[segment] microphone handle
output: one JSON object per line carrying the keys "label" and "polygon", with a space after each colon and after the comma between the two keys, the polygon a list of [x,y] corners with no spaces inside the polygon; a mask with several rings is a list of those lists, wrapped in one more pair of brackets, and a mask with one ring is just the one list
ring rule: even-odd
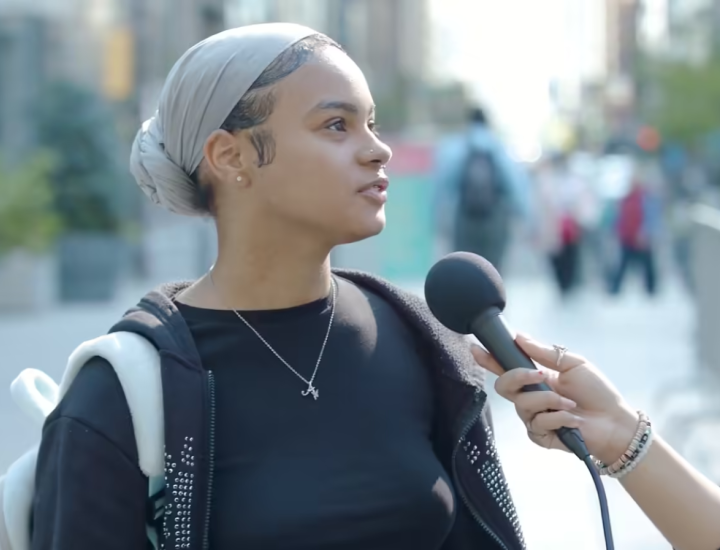
{"label": "microphone handle", "polygon": [[[499,308],[490,308],[475,319],[470,327],[472,332],[505,371],[521,368],[538,370],[532,359],[515,342],[516,335],[506,322]],[[575,428],[562,427],[556,431],[558,437],[568,449],[572,452],[581,460],[585,461],[590,455],[586,445],[579,430]],[[542,391],[554,391],[545,383],[523,386],[523,392]]]}

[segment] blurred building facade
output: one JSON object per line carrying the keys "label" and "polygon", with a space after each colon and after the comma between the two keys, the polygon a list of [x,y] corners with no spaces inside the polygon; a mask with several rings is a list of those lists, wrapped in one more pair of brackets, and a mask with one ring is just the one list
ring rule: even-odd
{"label": "blurred building facade", "polygon": [[681,56],[688,60],[702,61],[708,57],[712,51],[720,49],[720,0],[668,0],[668,33],[667,50],[677,56]]}
{"label": "blurred building facade", "polygon": [[550,97],[552,114],[545,138],[546,145],[553,149],[566,149],[579,143],[589,141],[602,132],[603,116],[602,92],[610,71],[606,47],[609,38],[607,33],[606,0],[565,0],[558,11],[559,19],[557,25],[561,32],[562,46],[558,47],[555,74],[550,86]]}
{"label": "blurred building facade", "polygon": [[429,49],[429,33],[427,17],[427,2],[423,0],[340,0],[329,4],[329,33],[341,41],[351,55],[366,72],[372,88],[381,95],[392,91],[394,81],[400,76],[408,80],[422,81],[426,78]]}
{"label": "blurred building facade", "polygon": [[[180,55],[191,46],[206,37],[225,29],[225,0],[115,0],[120,12],[117,24],[117,34],[129,33],[131,45],[132,69],[126,76],[130,81],[127,97],[120,96],[115,99],[134,98],[138,118],[135,125],[149,116],[154,111],[157,97],[168,72]],[[111,72],[115,69],[123,79],[121,53],[117,58],[109,57],[106,61],[106,69]]]}
{"label": "blurred building facade", "polygon": [[66,79],[94,88],[119,107],[127,127],[123,132],[126,139],[131,137],[131,129],[151,114],[164,78],[175,60],[192,44],[226,27],[270,21],[290,21],[308,25],[339,40],[365,72],[381,107],[387,112],[389,125],[401,127],[426,110],[421,105],[426,89],[430,34],[426,0],[68,0],[61,3],[48,0],[0,0],[0,35],[2,39],[0,70],[4,70],[0,95],[0,111],[6,121],[0,134],[16,136],[16,144],[31,142],[31,137],[23,138],[18,118],[28,107],[19,106],[18,101],[33,104],[26,91],[39,89],[38,83],[45,77]]}
{"label": "blurred building facade", "polygon": [[26,113],[37,106],[39,101],[37,93],[44,78],[44,68],[46,64],[45,53],[41,45],[46,27],[40,18],[25,14],[15,14],[0,18],[0,150],[6,152],[6,157],[14,159],[23,156],[35,146],[35,134],[31,126],[27,124]]}
{"label": "blurred building facade", "polygon": [[99,86],[101,79],[104,32],[108,30],[112,16],[111,0],[99,0],[95,2],[76,0],[57,2],[50,0],[0,0],[0,147],[8,158],[17,158],[32,150],[36,144],[32,124],[26,123],[39,104],[42,87],[49,79],[63,79],[75,81],[91,87]]}
{"label": "blurred building facade", "polygon": [[605,117],[608,122],[610,133],[624,133],[634,124],[634,111],[637,93],[636,74],[639,50],[639,27],[642,4],[641,0],[606,0],[606,47],[607,77],[605,87]]}
{"label": "blurred building facade", "polygon": [[421,115],[428,110],[423,108],[428,82],[429,43],[428,0],[337,0],[328,3],[326,32],[341,43],[366,74],[377,103],[379,112],[385,126],[394,130],[404,126],[422,123]]}
{"label": "blurred building facade", "polygon": [[342,44],[365,73],[375,96],[386,128],[399,129],[409,124],[420,124],[418,117],[431,110],[423,107],[428,87],[428,69],[431,34],[428,12],[428,0],[228,0],[226,6],[227,24],[232,26],[273,21],[286,21],[304,24],[327,34]]}

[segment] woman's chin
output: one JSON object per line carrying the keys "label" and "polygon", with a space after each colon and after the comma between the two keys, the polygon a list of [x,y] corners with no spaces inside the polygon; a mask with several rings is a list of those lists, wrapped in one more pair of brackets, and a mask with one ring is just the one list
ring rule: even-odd
{"label": "woman's chin", "polygon": [[360,220],[347,230],[341,244],[349,244],[357,242],[376,236],[382,232],[385,227],[386,223],[385,213],[384,210],[379,211],[375,217],[371,219]]}

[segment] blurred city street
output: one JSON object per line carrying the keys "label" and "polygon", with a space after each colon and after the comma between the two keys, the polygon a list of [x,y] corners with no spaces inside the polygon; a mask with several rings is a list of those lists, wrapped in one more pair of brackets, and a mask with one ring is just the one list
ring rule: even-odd
{"label": "blurred city street", "polygon": [[[634,288],[616,300],[590,290],[565,303],[560,302],[546,278],[518,277],[507,281],[509,301],[507,317],[517,329],[550,343],[561,343],[589,357],[605,371],[635,407],[642,408],[658,421],[662,432],[662,411],[655,410],[656,391],[677,379],[687,378],[693,373],[691,305],[680,288],[670,284],[656,300],[650,300]],[[510,407],[496,396],[490,386],[500,452],[531,550],[599,550],[603,548],[597,500],[591,481],[584,467],[574,458],[534,447],[526,438],[524,428]],[[3,351],[3,363],[0,369],[0,440],[4,442],[0,454],[0,471],[38,439],[39,429],[31,425],[15,408],[9,398],[8,387],[15,374],[24,368],[39,368],[59,379],[64,367],[64,360],[78,343],[102,334],[145,290],[141,284],[125,289],[114,302],[102,305],[59,308],[42,315],[22,317],[0,317],[0,347]],[[668,545],[615,481],[606,481],[618,549],[665,550]],[[422,285],[410,282],[404,286],[421,294]]]}
{"label": "blurred city street", "polygon": [[[150,289],[162,282],[203,277],[213,265],[228,266],[227,292],[213,281],[213,301],[238,294],[239,305],[257,299],[254,309],[278,309],[304,298],[302,268],[315,275],[328,253],[332,266],[367,271],[422,295],[424,275],[441,256],[457,250],[479,254],[496,266],[505,280],[509,302],[506,317],[517,330],[584,355],[606,373],[631,405],[650,414],[654,428],[698,470],[720,485],[720,290],[720,0],[153,0],[0,0],[0,373],[0,474],[42,435],[10,400],[9,385],[23,368],[41,369],[59,382],[69,355],[80,344],[103,334]],[[530,550],[601,550],[605,548],[597,496],[586,467],[570,455],[533,446],[510,404],[496,396],[491,375],[488,386],[500,453]],[[616,545],[619,550],[670,550],[670,546],[615,480],[606,480]],[[233,171],[213,169],[211,147],[232,143]],[[337,90],[330,83],[339,73],[322,72],[337,63],[354,71]],[[368,196],[384,208],[364,218]],[[240,537],[214,548],[248,546]],[[310,113],[327,113],[323,123],[308,123]],[[308,96],[302,112],[288,100]],[[262,281],[288,276],[264,291]],[[274,39],[243,46],[265,33]],[[274,522],[261,543],[276,535]],[[368,95],[353,62],[367,79]]]}

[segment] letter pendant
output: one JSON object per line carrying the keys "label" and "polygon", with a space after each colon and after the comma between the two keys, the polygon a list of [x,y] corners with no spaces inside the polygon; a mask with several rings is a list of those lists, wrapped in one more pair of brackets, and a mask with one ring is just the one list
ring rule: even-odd
{"label": "letter pendant", "polygon": [[313,400],[318,400],[319,396],[319,390],[314,387],[310,382],[307,389],[302,391],[301,394],[303,397],[310,395],[315,399]]}

